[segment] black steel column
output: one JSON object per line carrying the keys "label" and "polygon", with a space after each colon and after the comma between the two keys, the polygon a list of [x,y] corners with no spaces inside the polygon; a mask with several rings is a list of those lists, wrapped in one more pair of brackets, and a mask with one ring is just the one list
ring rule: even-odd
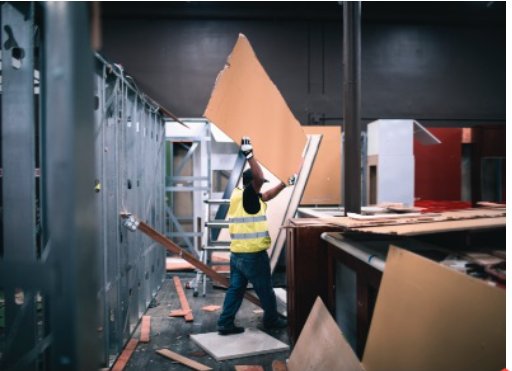
{"label": "black steel column", "polygon": [[361,105],[361,2],[349,1],[343,2],[343,89],[344,143],[344,162],[343,171],[345,213],[349,212],[360,213],[361,203],[361,141],[360,139],[361,127],[360,117]]}
{"label": "black steel column", "polygon": [[97,224],[95,208],[95,170],[93,103],[93,58],[90,39],[88,10],[86,2],[47,2],[45,6],[45,69],[46,79],[45,136],[47,196],[49,238],[51,245],[48,258],[49,263],[56,276],[56,286],[49,305],[51,323],[50,328],[53,336],[51,364],[49,370],[96,370],[99,364],[99,346],[96,313],[99,269],[97,264],[98,244]]}

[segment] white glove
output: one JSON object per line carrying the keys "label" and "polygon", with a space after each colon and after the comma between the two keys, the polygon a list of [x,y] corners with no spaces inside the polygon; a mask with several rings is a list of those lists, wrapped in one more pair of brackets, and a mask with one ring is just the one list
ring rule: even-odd
{"label": "white glove", "polygon": [[250,138],[248,137],[242,137],[241,144],[241,150],[242,152],[245,156],[247,160],[248,160],[253,157],[253,147],[250,141]]}
{"label": "white glove", "polygon": [[292,186],[296,184],[297,178],[297,174],[292,174],[294,175],[290,176],[287,182],[288,187],[289,186]]}

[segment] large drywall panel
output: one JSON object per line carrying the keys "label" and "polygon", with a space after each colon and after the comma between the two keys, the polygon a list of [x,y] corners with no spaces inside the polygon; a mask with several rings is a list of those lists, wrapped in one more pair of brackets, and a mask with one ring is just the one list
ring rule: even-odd
{"label": "large drywall panel", "polygon": [[362,363],[367,371],[384,370],[404,371],[415,370],[502,370],[505,366],[505,308],[505,290],[496,287],[492,287],[482,280],[476,279],[405,250],[391,247],[389,251]]}
{"label": "large drywall panel", "polygon": [[301,202],[302,205],[341,205],[341,130],[339,126],[302,126],[306,134],[322,134],[322,140],[315,162],[307,183]]}
{"label": "large drywall panel", "polygon": [[302,153],[306,143],[306,137],[303,129],[288,107],[282,96],[261,65],[248,40],[244,35],[240,34],[237,42],[224,68],[219,74],[204,115],[227,134],[234,141],[238,143],[243,136],[249,136],[253,143],[258,160],[282,181],[286,181],[299,167]]}

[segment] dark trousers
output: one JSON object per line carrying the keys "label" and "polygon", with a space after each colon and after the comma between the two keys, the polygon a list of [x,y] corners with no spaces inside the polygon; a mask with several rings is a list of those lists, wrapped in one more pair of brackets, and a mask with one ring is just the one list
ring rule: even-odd
{"label": "dark trousers", "polygon": [[231,253],[230,264],[230,286],[227,290],[223,306],[223,310],[217,324],[219,329],[225,329],[234,326],[234,322],[235,316],[241,306],[248,281],[253,285],[254,289],[260,300],[264,311],[263,324],[271,324],[277,319],[278,315],[276,307],[276,298],[273,289],[270,268],[270,263],[268,255],[266,251],[262,251],[255,253]]}

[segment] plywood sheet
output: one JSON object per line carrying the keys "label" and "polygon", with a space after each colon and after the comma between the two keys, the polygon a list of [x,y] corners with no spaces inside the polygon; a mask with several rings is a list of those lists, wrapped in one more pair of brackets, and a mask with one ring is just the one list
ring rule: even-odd
{"label": "plywood sheet", "polygon": [[218,361],[245,357],[255,355],[288,350],[290,346],[259,330],[248,328],[244,333],[225,336],[220,335],[216,332],[190,335],[190,338],[204,350]]}
{"label": "plywood sheet", "polygon": [[311,311],[294,348],[292,352],[287,366],[289,371],[314,371],[319,370],[342,371],[362,371],[364,370],[352,349],[342,334],[338,326],[328,311],[321,299],[318,297],[315,302]]}
{"label": "plywood sheet", "polygon": [[294,173],[299,166],[306,141],[306,136],[300,124],[292,113],[278,90],[269,77],[260,63],[248,40],[244,35],[240,34],[237,42],[224,68],[218,76],[204,115],[227,134],[234,141],[238,144],[243,136],[250,136],[255,149],[255,154],[259,161],[281,180],[286,181],[290,175]]}
{"label": "plywood sheet", "polygon": [[341,131],[340,126],[302,126],[306,134],[322,134],[322,141],[311,174],[309,178],[301,201],[301,205],[341,205]]}
{"label": "plywood sheet", "polygon": [[490,286],[483,281],[470,277],[410,252],[391,246],[388,256],[363,359],[363,364],[367,371],[390,370],[401,371],[418,370],[502,370],[505,366],[505,290]]}
{"label": "plywood sheet", "polygon": [[358,228],[357,231],[363,233],[371,233],[395,235],[410,236],[437,233],[457,231],[472,229],[478,230],[498,228],[506,226],[506,217],[499,217],[497,218],[483,218],[477,219],[459,220],[425,223],[419,223],[403,225],[388,226],[376,227]]}

